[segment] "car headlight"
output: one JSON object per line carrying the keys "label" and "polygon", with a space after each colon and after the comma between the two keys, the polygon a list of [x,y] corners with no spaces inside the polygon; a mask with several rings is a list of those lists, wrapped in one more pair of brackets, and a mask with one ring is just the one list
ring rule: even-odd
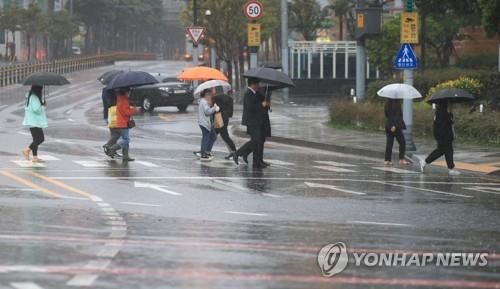
{"label": "car headlight", "polygon": [[162,91],[166,92],[170,94],[174,92],[173,91],[171,88],[165,87],[160,87],[159,89]]}

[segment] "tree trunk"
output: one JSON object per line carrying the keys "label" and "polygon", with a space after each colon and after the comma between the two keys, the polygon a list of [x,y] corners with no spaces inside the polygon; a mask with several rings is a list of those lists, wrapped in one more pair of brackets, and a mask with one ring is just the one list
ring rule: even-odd
{"label": "tree trunk", "polygon": [[343,41],[344,39],[344,19],[343,15],[339,15],[338,20],[339,18],[339,41]]}
{"label": "tree trunk", "polygon": [[427,14],[425,11],[421,13],[421,41],[420,39],[421,45],[421,55],[420,60],[421,58],[420,64],[420,68],[423,72],[425,70],[426,66],[426,22]]}
{"label": "tree trunk", "polygon": [[228,80],[231,85],[233,85],[233,68],[232,61],[226,61],[227,66]]}

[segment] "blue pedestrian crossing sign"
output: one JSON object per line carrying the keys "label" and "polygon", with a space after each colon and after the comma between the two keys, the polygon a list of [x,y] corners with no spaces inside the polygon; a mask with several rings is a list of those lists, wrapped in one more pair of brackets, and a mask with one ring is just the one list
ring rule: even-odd
{"label": "blue pedestrian crossing sign", "polygon": [[416,69],[417,67],[417,59],[411,45],[407,43],[403,43],[405,44],[402,44],[400,49],[396,57],[394,65],[394,68],[399,69]]}

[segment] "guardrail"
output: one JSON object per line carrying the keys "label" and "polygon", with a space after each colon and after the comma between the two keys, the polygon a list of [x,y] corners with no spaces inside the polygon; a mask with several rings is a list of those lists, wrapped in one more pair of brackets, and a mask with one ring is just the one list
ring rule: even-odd
{"label": "guardrail", "polygon": [[8,86],[22,82],[24,78],[33,73],[46,71],[47,72],[54,72],[60,74],[64,74],[93,68],[108,65],[112,65],[115,61],[132,60],[156,60],[156,54],[141,53],[115,52],[117,53],[104,54],[93,56],[88,56],[74,57],[54,60],[52,61],[38,61],[20,64],[13,64],[6,66],[0,68],[0,87]]}

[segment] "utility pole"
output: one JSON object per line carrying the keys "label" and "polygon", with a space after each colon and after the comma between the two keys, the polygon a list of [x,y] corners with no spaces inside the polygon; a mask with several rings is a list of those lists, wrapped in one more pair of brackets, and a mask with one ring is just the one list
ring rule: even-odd
{"label": "utility pole", "polygon": [[[288,38],[288,0],[281,0],[281,52],[282,72],[289,75],[289,61]],[[287,89],[283,89],[283,97],[284,103],[288,103],[289,93],[288,87]]]}
{"label": "utility pole", "polygon": [[[198,9],[198,0],[193,0],[193,26],[196,27],[197,27],[198,23],[198,19],[197,15]],[[198,66],[198,44],[197,46],[194,42],[193,44],[193,54],[192,59],[193,57],[193,62],[194,66]]]}

